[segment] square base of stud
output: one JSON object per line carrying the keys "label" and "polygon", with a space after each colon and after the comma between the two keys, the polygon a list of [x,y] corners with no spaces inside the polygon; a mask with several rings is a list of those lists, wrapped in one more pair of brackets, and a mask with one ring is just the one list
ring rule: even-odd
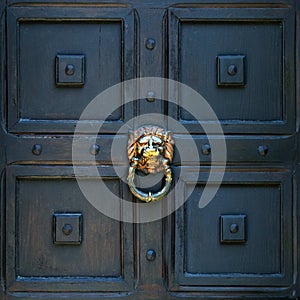
{"label": "square base of stud", "polygon": [[53,236],[54,240],[54,244],[72,244],[77,245],[81,244],[82,238],[82,213],[55,213],[53,217],[54,229],[54,234]]}

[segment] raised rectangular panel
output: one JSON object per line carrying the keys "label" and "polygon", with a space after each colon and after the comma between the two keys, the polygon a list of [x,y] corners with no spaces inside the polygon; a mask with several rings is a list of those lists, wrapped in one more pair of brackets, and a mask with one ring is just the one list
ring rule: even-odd
{"label": "raised rectangular panel", "polygon": [[[133,71],[133,31],[133,17],[129,9],[122,9],[94,8],[92,14],[89,8],[69,8],[67,18],[62,10],[52,7],[45,10],[36,7],[27,8],[13,7],[8,10],[8,50],[10,54],[8,64],[9,89],[8,96],[8,129],[12,132],[73,132],[77,121],[89,103],[99,94],[110,87],[127,79]],[[84,122],[92,129],[95,124],[103,124],[101,132],[116,131],[132,114],[132,104],[122,107],[126,91],[119,88],[114,91],[114,95],[101,100],[101,109],[91,109],[90,113],[84,117]],[[68,65],[74,69],[65,71]]]}
{"label": "raised rectangular panel", "polygon": [[[288,171],[274,171],[242,170],[236,171],[228,169],[213,199],[203,208],[199,208],[199,202],[205,188],[213,189],[218,187],[218,183],[210,182],[206,185],[208,174],[203,169],[197,177],[195,171],[187,167],[181,169],[181,178],[177,184],[174,201],[179,203],[189,195],[188,201],[175,213],[175,227],[174,264],[170,269],[170,290],[185,290],[202,291],[208,286],[234,286],[238,287],[255,286],[258,292],[260,286],[268,286],[272,287],[281,286],[287,288],[292,285],[293,272],[292,265],[292,196],[291,177]],[[229,231],[232,224],[238,225],[239,231]],[[198,177],[199,181],[194,181]]]}
{"label": "raised rectangular panel", "polygon": [[[132,227],[110,218],[99,212],[85,197],[80,189],[74,176],[72,167],[34,167],[11,167],[8,171],[7,198],[7,227],[8,247],[6,263],[6,280],[8,290],[12,292],[23,291],[27,292],[36,291],[58,292],[69,291],[109,291],[113,292],[128,291],[132,289],[133,263],[133,242]],[[121,183],[118,177],[112,175],[111,168],[103,168],[98,168],[103,175],[102,179],[107,188],[120,197],[128,197],[122,191]],[[97,178],[84,176],[81,179],[88,183],[92,189],[98,182]],[[121,212],[121,204],[114,209]],[[72,230],[67,229],[71,226]]]}
{"label": "raised rectangular panel", "polygon": [[[293,34],[294,26],[293,13],[288,9],[271,9],[215,8],[195,8],[191,10],[183,8],[175,8],[170,10],[169,40],[170,46],[170,77],[189,86],[202,96],[204,100],[184,93],[182,88],[175,96],[174,91],[170,91],[171,97],[177,99],[179,107],[170,107],[170,113],[192,132],[201,134],[204,130],[197,122],[202,121],[207,132],[211,123],[215,123],[217,118],[221,123],[225,133],[273,133],[292,132],[295,125],[295,95],[293,89],[290,89],[290,81],[293,76],[293,51],[294,45]],[[228,67],[233,65],[237,67],[235,74],[228,74]],[[215,115],[211,114],[204,103],[208,103]],[[205,115],[198,112],[207,111]]]}

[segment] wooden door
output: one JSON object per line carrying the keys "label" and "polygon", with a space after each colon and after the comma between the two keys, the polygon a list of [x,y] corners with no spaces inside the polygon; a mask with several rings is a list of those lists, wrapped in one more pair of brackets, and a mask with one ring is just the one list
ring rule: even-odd
{"label": "wooden door", "polygon": [[[200,299],[213,298],[296,299],[299,291],[298,267],[298,124],[297,89],[299,6],[296,0],[250,1],[207,1],[191,0],[137,1],[6,0],[1,2],[1,170],[1,300],[47,299]],[[153,214],[153,222],[138,222],[142,212],[134,206],[141,202],[131,194],[126,181],[129,165],[127,155],[128,130],[144,125],[156,125],[173,132],[175,152],[172,162],[173,185],[169,194],[157,204],[145,203],[147,216]],[[72,151],[76,126],[84,111],[95,97],[118,83],[141,77],[168,78],[172,80],[162,89],[134,89],[137,95],[130,94],[123,86],[116,86],[118,97],[106,97],[95,112],[81,119],[87,131],[80,135],[82,159],[74,159]],[[84,174],[80,177],[91,189],[100,187],[99,179],[91,170],[97,170],[106,189],[124,201],[113,207],[121,221],[106,214],[89,201],[79,183],[75,168]],[[201,114],[204,104],[184,94],[184,88],[172,89],[173,82],[180,82],[201,95],[214,114]],[[216,146],[221,139],[226,143],[226,171],[223,175],[224,162],[214,158]],[[206,190],[217,186],[216,195],[200,209],[199,200]],[[132,205],[133,223],[122,217],[128,203]],[[112,200],[99,190],[99,199],[105,204]],[[221,132],[213,131],[217,123],[223,127]],[[181,204],[174,212],[170,208],[174,203]]]}

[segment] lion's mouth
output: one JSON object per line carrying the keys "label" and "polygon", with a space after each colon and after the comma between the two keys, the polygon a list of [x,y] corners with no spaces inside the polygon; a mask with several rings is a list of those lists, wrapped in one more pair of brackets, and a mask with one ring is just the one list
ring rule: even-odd
{"label": "lion's mouth", "polygon": [[144,149],[143,153],[143,157],[148,158],[152,157],[156,157],[160,155],[160,151],[159,153],[158,149],[152,148],[148,148]]}

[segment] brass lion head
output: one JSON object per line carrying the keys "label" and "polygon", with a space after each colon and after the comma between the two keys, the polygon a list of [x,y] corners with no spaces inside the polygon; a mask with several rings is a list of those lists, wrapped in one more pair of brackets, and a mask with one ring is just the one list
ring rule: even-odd
{"label": "brass lion head", "polygon": [[160,172],[164,170],[164,164],[170,164],[173,158],[174,146],[173,148],[174,142],[171,132],[165,130],[159,127],[155,126],[142,126],[136,130],[129,133],[128,148],[128,157],[130,161],[137,163],[137,169],[147,174]]}

